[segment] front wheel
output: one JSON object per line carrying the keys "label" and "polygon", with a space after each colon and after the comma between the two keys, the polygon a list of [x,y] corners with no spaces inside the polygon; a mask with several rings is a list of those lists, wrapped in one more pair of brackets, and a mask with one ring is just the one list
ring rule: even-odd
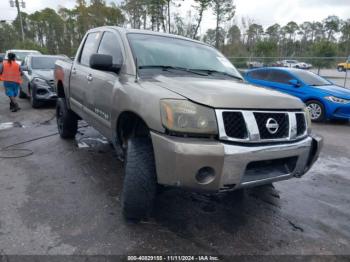
{"label": "front wheel", "polygon": [[19,98],[23,99],[27,98],[27,96],[23,91],[21,87],[19,89]]}
{"label": "front wheel", "polygon": [[153,148],[151,140],[148,138],[132,138],[128,141],[128,145],[126,150],[125,167],[125,174],[122,195],[122,208],[123,214],[126,219],[138,222],[149,215],[152,210],[157,190],[157,185],[156,172]]}
{"label": "front wheel", "polygon": [[315,122],[320,122],[324,120],[325,118],[325,110],[323,105],[321,102],[314,100],[310,101],[309,100],[306,104],[308,109],[310,113],[311,120]]}
{"label": "front wheel", "polygon": [[342,66],[338,66],[337,69],[340,73],[341,72],[345,71],[344,67]]}
{"label": "front wheel", "polygon": [[58,130],[61,137],[61,138],[68,139],[74,138],[77,132],[78,122],[78,118],[75,113],[67,108],[66,101],[64,98],[58,98],[56,106],[56,117]]}
{"label": "front wheel", "polygon": [[38,100],[36,96],[36,90],[34,87],[30,89],[30,103],[33,109],[34,108],[39,108],[42,104]]}

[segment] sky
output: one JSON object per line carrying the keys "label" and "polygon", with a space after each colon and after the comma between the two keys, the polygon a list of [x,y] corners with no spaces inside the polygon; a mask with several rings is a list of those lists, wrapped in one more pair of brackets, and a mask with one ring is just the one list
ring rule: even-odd
{"label": "sky", "polygon": [[[263,25],[265,28],[275,23],[279,23],[280,25],[284,25],[290,21],[301,23],[305,21],[320,21],[329,15],[336,15],[343,19],[350,19],[350,0],[234,0],[236,7],[236,15],[234,19],[239,26],[243,18],[249,18],[250,21]],[[75,6],[75,0],[25,0],[26,4],[25,12],[30,13],[49,7],[57,9],[60,6],[71,8]],[[0,20],[13,20],[16,16],[16,8],[11,8],[8,0],[0,0]],[[204,16],[204,18],[201,29],[201,34],[210,28],[215,28],[215,17],[208,11]],[[181,6],[178,10],[179,13],[185,16],[187,12],[193,4],[193,0],[184,0]],[[112,2],[119,3],[123,0],[107,0],[107,2]]]}

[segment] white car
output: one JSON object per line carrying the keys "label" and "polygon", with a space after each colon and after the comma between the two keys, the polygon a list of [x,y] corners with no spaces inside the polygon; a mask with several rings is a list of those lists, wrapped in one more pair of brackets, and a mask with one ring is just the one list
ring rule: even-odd
{"label": "white car", "polygon": [[248,61],[247,63],[247,67],[251,69],[254,68],[259,68],[264,67],[264,64],[262,62],[256,61]]}
{"label": "white car", "polygon": [[5,55],[5,59],[9,58],[8,57],[8,53],[15,53],[16,55],[16,62],[19,64],[21,64],[28,55],[41,55],[41,52],[40,52],[36,50],[23,50],[14,49],[10,50],[7,50]]}
{"label": "white car", "polygon": [[312,67],[312,65],[304,62],[300,62],[296,60],[282,60],[281,62],[283,67],[297,68],[302,69],[311,69]]}

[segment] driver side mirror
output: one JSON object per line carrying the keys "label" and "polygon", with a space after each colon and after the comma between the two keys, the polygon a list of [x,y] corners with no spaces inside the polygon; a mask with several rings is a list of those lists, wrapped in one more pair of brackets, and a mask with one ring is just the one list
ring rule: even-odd
{"label": "driver side mirror", "polygon": [[99,54],[92,54],[90,58],[90,67],[94,69],[104,71],[108,71],[118,73],[121,68],[121,65],[117,65],[113,64],[113,58],[111,55]]}
{"label": "driver side mirror", "polygon": [[301,84],[298,80],[294,79],[293,79],[289,81],[290,82],[288,83],[294,87],[300,87],[301,85]]}

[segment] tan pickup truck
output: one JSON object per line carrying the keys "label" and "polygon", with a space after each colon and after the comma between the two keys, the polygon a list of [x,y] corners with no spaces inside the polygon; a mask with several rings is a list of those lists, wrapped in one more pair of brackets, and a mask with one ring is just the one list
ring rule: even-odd
{"label": "tan pickup truck", "polygon": [[72,138],[76,135],[78,119],[83,119],[100,132],[113,143],[117,152],[125,161],[125,175],[122,196],[123,213],[127,219],[140,220],[149,214],[159,186],[172,186],[210,193],[230,191],[251,186],[257,186],[304,175],[317,159],[321,148],[322,139],[311,134],[309,117],[304,104],[298,99],[281,93],[247,84],[232,64],[219,52],[212,47],[201,42],[174,35],[113,27],[102,27],[88,31],[79,48],[73,62],[57,61],[55,72],[56,91],[59,97],[57,105],[57,122],[59,132],[62,138]]}

